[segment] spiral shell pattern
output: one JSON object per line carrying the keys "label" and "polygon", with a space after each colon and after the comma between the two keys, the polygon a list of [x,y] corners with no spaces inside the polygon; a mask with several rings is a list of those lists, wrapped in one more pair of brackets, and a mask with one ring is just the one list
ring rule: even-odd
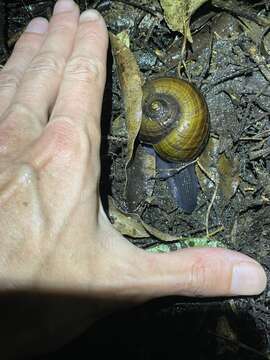
{"label": "spiral shell pattern", "polygon": [[152,144],[157,153],[165,160],[173,162],[187,162],[196,159],[202,152],[208,140],[210,127],[208,108],[203,96],[192,84],[184,80],[168,77],[163,77],[147,81],[143,89],[143,105],[142,103],[143,116],[139,136],[142,142],[148,143]]}

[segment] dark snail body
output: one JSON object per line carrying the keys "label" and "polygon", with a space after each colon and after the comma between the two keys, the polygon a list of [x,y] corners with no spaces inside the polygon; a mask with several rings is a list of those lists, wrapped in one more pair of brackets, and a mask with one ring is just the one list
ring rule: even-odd
{"label": "dark snail body", "polygon": [[159,172],[159,178],[164,179],[167,183],[171,193],[172,197],[177,205],[183,209],[187,213],[192,213],[196,207],[197,203],[197,198],[199,190],[199,185],[197,177],[195,171],[195,167],[193,163],[187,166],[180,171],[179,170],[179,164],[170,162],[164,160],[156,153],[156,166]]}
{"label": "dark snail body", "polygon": [[[194,160],[201,154],[209,138],[209,130],[210,126],[207,105],[201,93],[191,84],[186,81],[174,78],[166,77],[149,80],[145,85],[143,89],[142,122],[139,135],[141,141],[152,145],[157,153],[161,157],[157,161],[159,168],[159,172],[166,174],[166,169],[179,168],[179,164]],[[182,207],[186,212],[192,212],[196,206],[198,187],[198,183],[194,169],[193,163],[173,176],[167,176],[169,186],[174,197],[178,205]]]}

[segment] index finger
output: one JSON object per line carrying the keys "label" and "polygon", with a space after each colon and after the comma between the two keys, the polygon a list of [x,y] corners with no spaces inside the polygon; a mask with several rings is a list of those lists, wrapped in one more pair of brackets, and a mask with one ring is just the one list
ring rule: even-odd
{"label": "index finger", "polygon": [[58,95],[51,117],[50,121],[56,121],[65,119],[77,125],[88,129],[90,139],[96,140],[100,138],[100,118],[103,94],[106,77],[106,58],[108,42],[108,38],[106,26],[104,20],[98,12],[94,10],[87,10],[81,14],[73,51],[66,65]]}

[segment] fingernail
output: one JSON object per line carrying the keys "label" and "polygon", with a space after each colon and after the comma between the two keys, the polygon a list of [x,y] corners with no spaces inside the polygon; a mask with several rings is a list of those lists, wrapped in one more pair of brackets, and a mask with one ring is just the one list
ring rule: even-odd
{"label": "fingernail", "polygon": [[232,278],[231,291],[233,295],[256,295],[261,293],[265,289],[267,280],[266,275],[263,269],[260,265],[255,262],[243,262],[236,264],[233,268],[233,274]]}
{"label": "fingernail", "polygon": [[53,14],[59,14],[57,13],[68,12],[73,11],[75,7],[75,4],[73,0],[58,0],[55,5],[54,8]]}
{"label": "fingernail", "polygon": [[93,9],[89,9],[81,13],[80,18],[80,22],[91,21],[97,21],[100,17],[100,16],[99,12]]}
{"label": "fingernail", "polygon": [[39,33],[41,34],[46,32],[48,28],[48,21],[44,18],[36,18],[32,20],[31,21],[28,25],[25,30],[26,32]]}

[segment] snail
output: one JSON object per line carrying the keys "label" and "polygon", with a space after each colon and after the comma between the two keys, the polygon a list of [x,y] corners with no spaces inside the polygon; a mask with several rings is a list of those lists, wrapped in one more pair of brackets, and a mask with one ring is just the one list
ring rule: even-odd
{"label": "snail", "polygon": [[139,133],[139,138],[142,143],[152,145],[157,157],[157,166],[162,178],[168,180],[169,186],[173,196],[180,207],[188,213],[192,212],[197,205],[198,181],[195,172],[194,163],[187,165],[183,170],[172,172],[172,168],[179,169],[181,164],[187,164],[197,158],[203,151],[207,143],[209,136],[210,125],[209,116],[207,105],[201,93],[190,83],[184,80],[170,77],[162,77],[146,81],[143,89],[142,112],[142,121]]}

